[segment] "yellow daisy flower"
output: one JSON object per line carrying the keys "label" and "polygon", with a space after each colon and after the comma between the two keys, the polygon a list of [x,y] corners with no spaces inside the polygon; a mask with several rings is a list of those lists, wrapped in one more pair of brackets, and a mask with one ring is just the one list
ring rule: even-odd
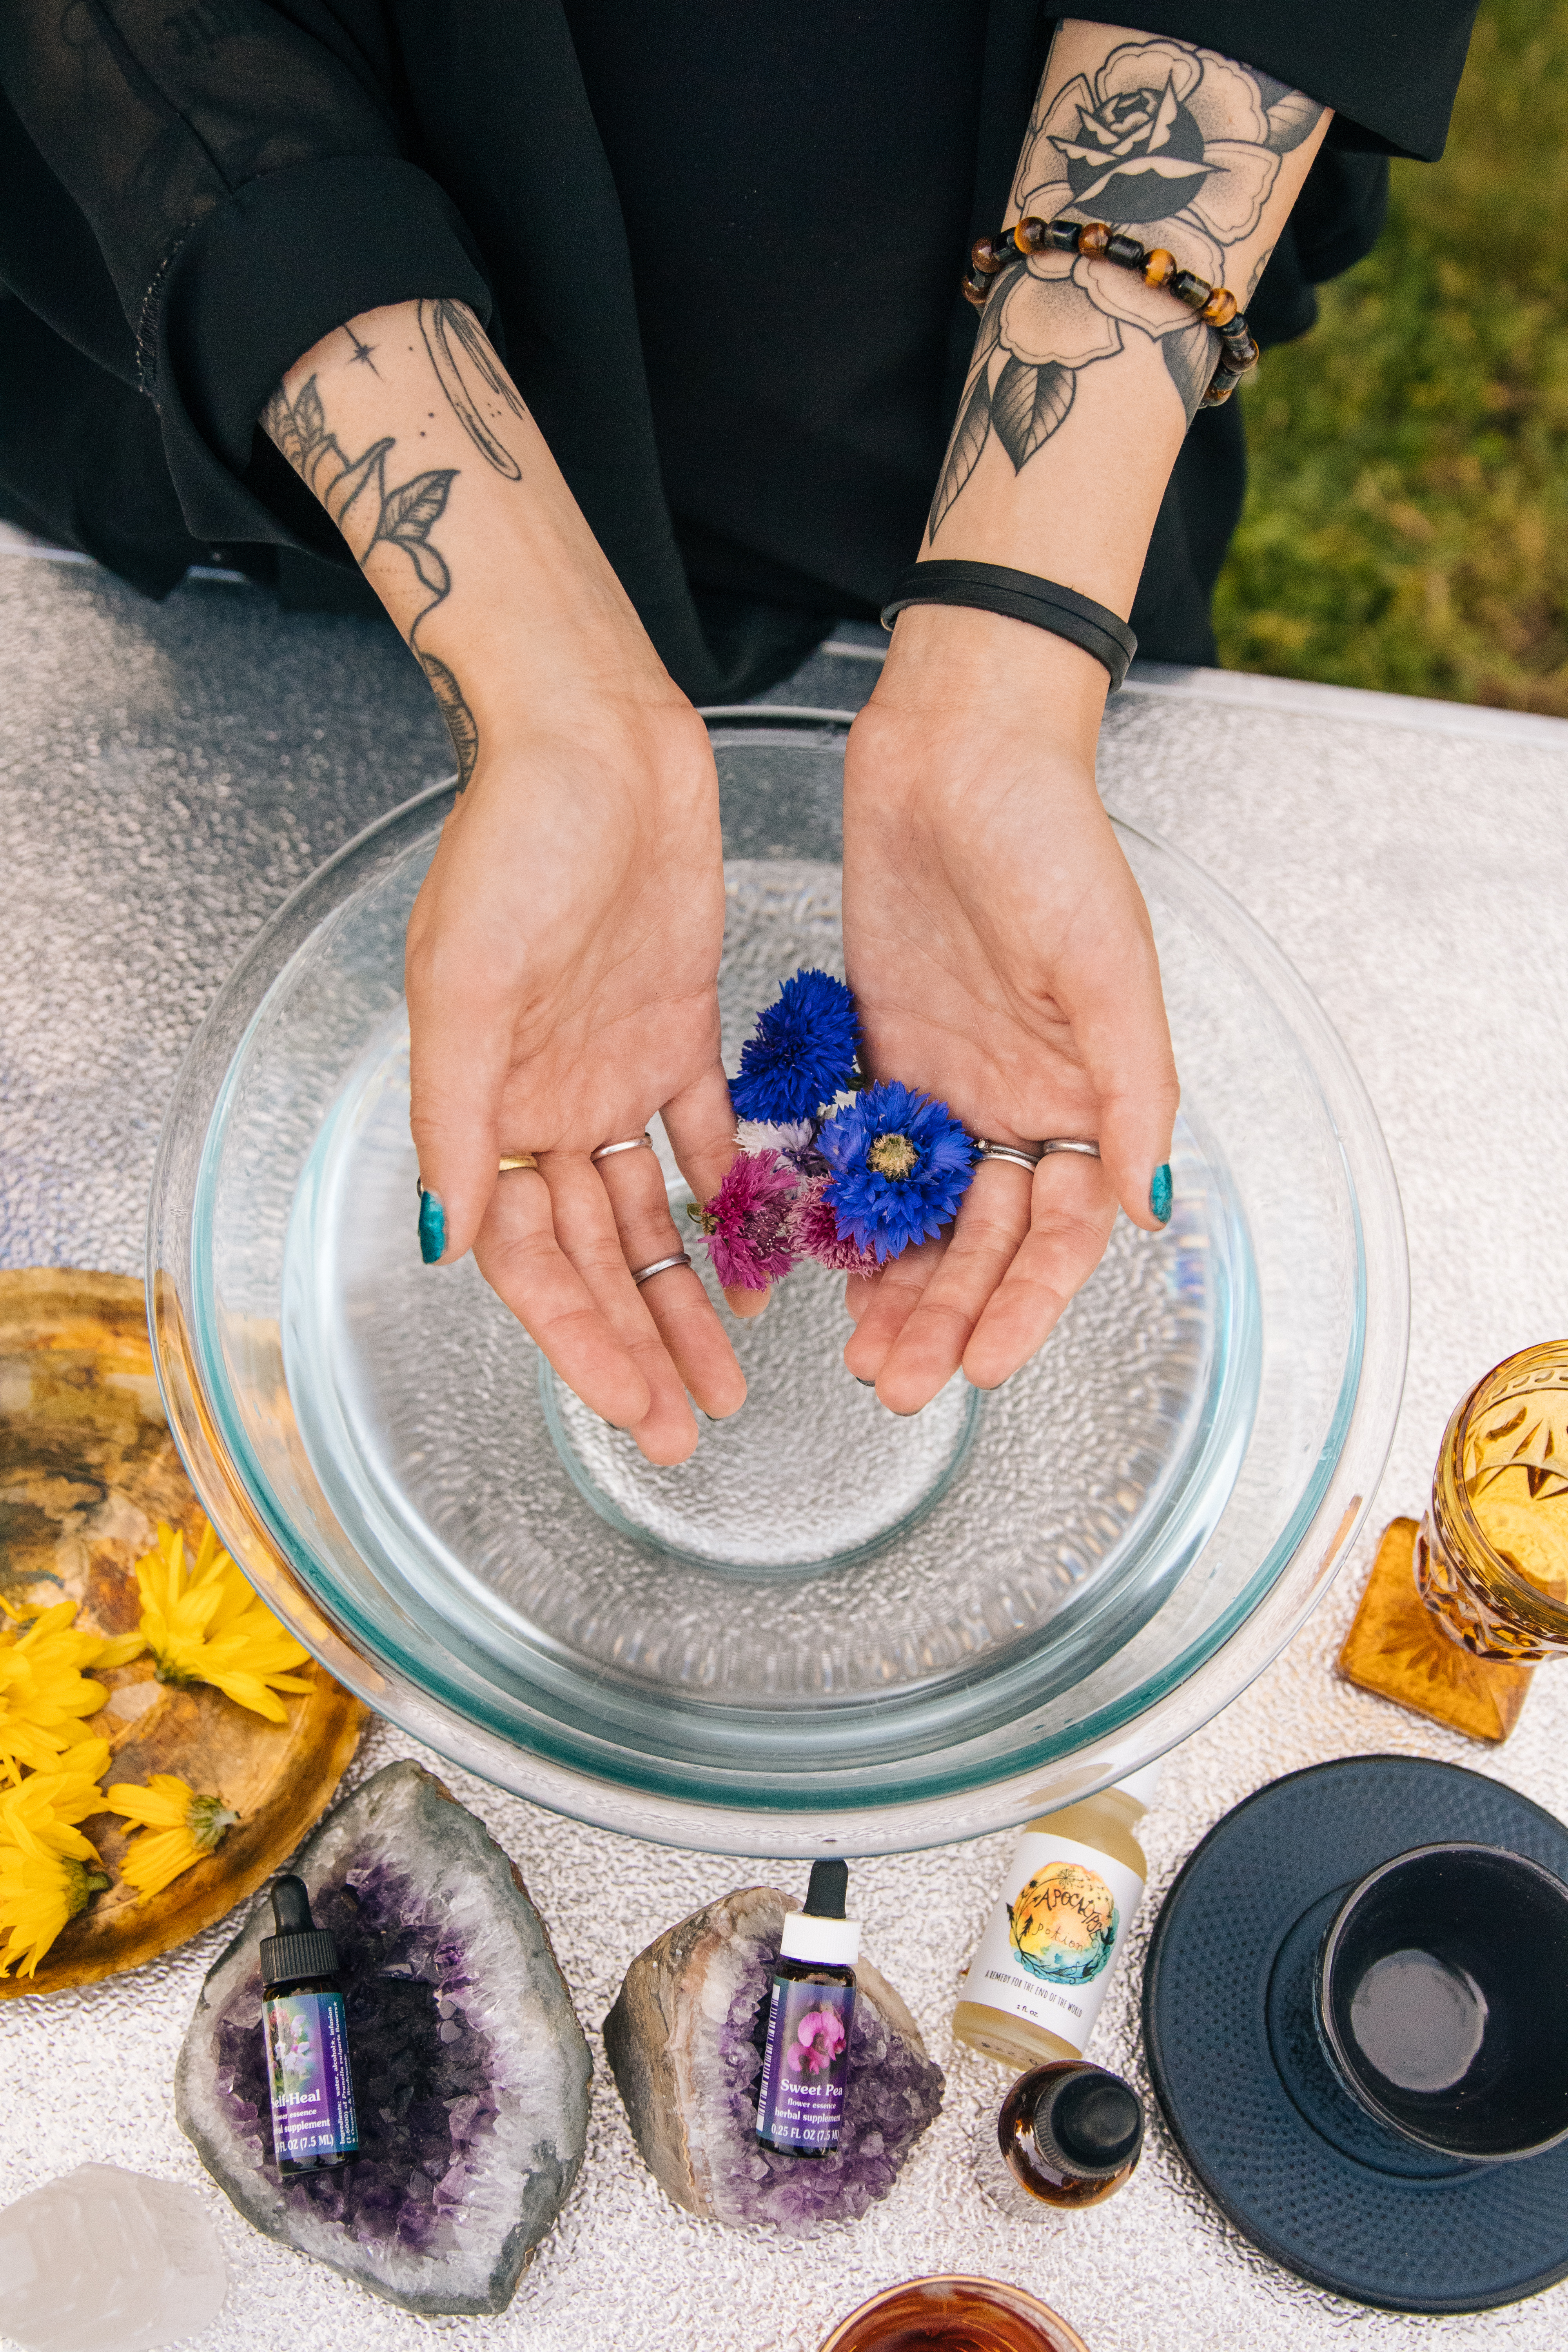
{"label": "yellow daisy flower", "polygon": [[110,1760],[107,1740],[82,1740],[60,1772],[32,1773],[21,1785],[0,1795],[0,1931],[9,1930],[9,1941],[0,1956],[0,1975],[21,1964],[21,1973],[30,1977],[67,1924],[110,1883],[90,1842],[73,1825],[89,1813],[104,1810],[103,1791],[94,1784]]}
{"label": "yellow daisy flower", "polygon": [[109,1667],[125,1663],[146,1646],[141,1634],[105,1638],[75,1626],[76,1604],[66,1600],[38,1612],[24,1633],[0,1633],[0,1770],[15,1781],[24,1765],[45,1772],[56,1767],[61,1752],[87,1737],[82,1719],[100,1709],[109,1695],[101,1685],[85,1678],[83,1667]]}
{"label": "yellow daisy flower", "polygon": [[78,1860],[97,1859],[95,1848],[73,1826],[90,1814],[109,1810],[99,1782],[109,1765],[110,1750],[106,1738],[85,1739],[69,1750],[57,1770],[30,1773],[21,1784],[0,1794],[0,1857],[11,1847],[28,1853],[47,1853]]}
{"label": "yellow daisy flower", "polygon": [[121,1782],[109,1787],[107,1808],[141,1825],[145,1833],[134,1840],[122,1870],[123,1881],[136,1887],[144,1899],[160,1891],[190,1866],[212,1852],[240,1817],[215,1796],[199,1795],[183,1780],[172,1774],[155,1774],[147,1786]]}
{"label": "yellow daisy flower", "polygon": [[182,1687],[206,1682],[237,1703],[277,1723],[286,1721],[286,1710],[275,1693],[308,1693],[312,1685],[285,1671],[307,1662],[309,1654],[272,1614],[207,1527],[194,1567],[187,1566],[183,1533],[160,1522],[157,1546],[136,1563],[142,1604],[142,1634],[154,1657],[158,1679]]}
{"label": "yellow daisy flower", "polygon": [[[0,1845],[0,1931],[9,1929],[9,1941],[0,1955],[0,1975],[20,1965],[20,1973],[30,1978],[65,1927],[85,1908],[94,1895],[110,1886],[109,1875],[89,1866],[87,1860],[51,1853],[37,1847],[24,1826],[27,1845]],[[85,1840],[79,1841],[93,1862],[97,1858]]]}

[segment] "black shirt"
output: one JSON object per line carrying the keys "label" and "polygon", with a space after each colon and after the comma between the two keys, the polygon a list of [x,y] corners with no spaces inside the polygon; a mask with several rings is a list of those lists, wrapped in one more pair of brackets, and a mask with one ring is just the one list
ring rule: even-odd
{"label": "black shirt", "polygon": [[[839,612],[871,612],[917,544],[974,322],[954,289],[969,240],[1000,218],[1048,44],[1050,20],[1034,0],[748,0],[637,7],[619,0],[8,0],[0,13],[0,278],[98,365],[136,378],[158,404],[166,460],[190,530],[202,541],[289,541],[346,561],[335,530],[256,427],[257,413],[289,363],[343,320],[388,301],[438,295],[468,300],[490,328],[587,516],[676,677],[701,700],[755,689]],[[1139,24],[1237,57],[1335,107],[1340,118],[1252,314],[1292,332],[1310,317],[1310,282],[1356,257],[1376,229],[1379,154],[1440,152],[1475,0],[1178,0],[1139,5]],[[1171,569],[1179,482],[1156,530],[1150,567]],[[1215,505],[1198,427],[1188,442],[1200,509]],[[1083,7],[1083,17],[1121,23],[1127,9]]]}
{"label": "black shirt", "polygon": [[946,343],[973,205],[987,0],[868,0],[843,7],[791,0],[762,8],[686,0],[637,9],[620,0],[566,0],[567,20],[626,221],[656,440],[679,547],[695,587],[844,613],[865,606],[917,548],[947,435]]}

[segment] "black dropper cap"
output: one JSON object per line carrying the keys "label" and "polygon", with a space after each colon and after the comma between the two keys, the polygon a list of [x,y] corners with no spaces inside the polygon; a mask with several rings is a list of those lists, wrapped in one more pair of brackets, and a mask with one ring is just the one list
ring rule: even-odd
{"label": "black dropper cap", "polygon": [[1088,2065],[1058,2077],[1036,2109],[1031,2128],[1039,2157],[1048,2167],[1080,2179],[1104,2179],[1137,2161],[1142,2144],[1144,2123],[1141,2102],[1130,2084],[1106,2069]]}
{"label": "black dropper cap", "polygon": [[824,1859],[813,1862],[810,1873],[805,1911],[807,1916],[840,1919],[845,1918],[847,1886],[847,1864],[843,1859]]}
{"label": "black dropper cap", "polygon": [[287,1874],[275,1880],[271,1895],[276,1934],[260,1941],[260,1964],[264,1990],[270,1992],[285,1985],[338,1974],[338,1956],[332,1934],[314,1927],[308,1891],[301,1878]]}

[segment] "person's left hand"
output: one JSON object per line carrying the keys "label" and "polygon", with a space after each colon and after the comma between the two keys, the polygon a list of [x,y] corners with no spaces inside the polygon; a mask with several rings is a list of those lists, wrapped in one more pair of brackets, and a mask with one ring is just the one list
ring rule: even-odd
{"label": "person's left hand", "polygon": [[1014,1144],[1065,1136],[1099,1141],[1101,1158],[1054,1153],[1033,1174],[1008,1162],[982,1161],[948,1233],[847,1287],[856,1324],[844,1360],[896,1412],[918,1412],[960,1367],[977,1387],[996,1387],[1036,1351],[1102,1255],[1120,1202],[1135,1224],[1158,1232],[1150,1183],[1168,1155],[1179,1094],[1147,910],[1097,794],[1092,757],[1106,675],[1088,656],[1030,626],[965,610],[917,608],[901,614],[883,679],[851,730],[846,772],[844,926],[847,964],[871,1073],[943,1098],[973,1134]]}

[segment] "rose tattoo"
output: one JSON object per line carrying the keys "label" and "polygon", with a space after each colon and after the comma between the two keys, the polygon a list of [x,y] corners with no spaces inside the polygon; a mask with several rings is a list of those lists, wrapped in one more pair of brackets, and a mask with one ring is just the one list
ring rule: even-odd
{"label": "rose tattoo", "polygon": [[[1224,282],[1226,251],[1255,232],[1284,156],[1309,136],[1322,109],[1267,76],[1173,40],[1152,39],[1119,46],[1089,82],[1081,74],[1062,88],[1035,121],[1015,187],[1010,216],[1098,218],[1173,253],[1181,267],[1218,284]],[[1080,369],[1121,352],[1129,331],[1156,341],[1190,419],[1213,371],[1213,337],[1178,300],[1133,274],[1076,254],[1036,253],[998,278],[982,318],[972,372],[931,515],[932,537],[994,433],[1017,471],[1061,425],[1070,410]]]}

